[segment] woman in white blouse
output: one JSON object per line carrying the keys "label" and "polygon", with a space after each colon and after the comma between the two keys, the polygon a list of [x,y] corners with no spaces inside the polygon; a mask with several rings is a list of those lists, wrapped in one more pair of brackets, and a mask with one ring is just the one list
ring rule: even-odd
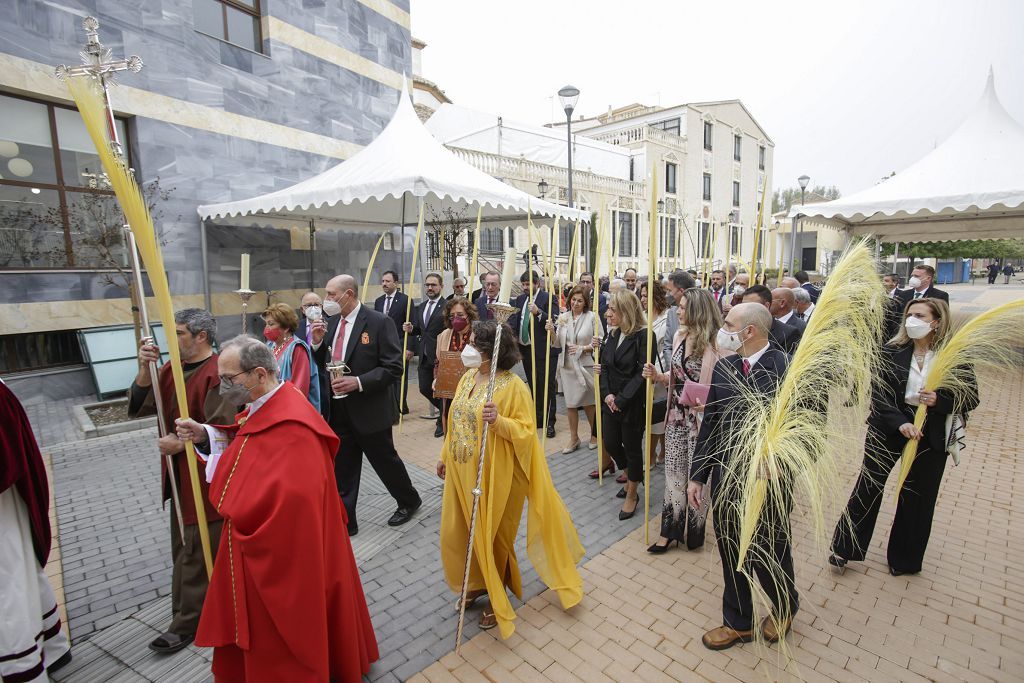
{"label": "woman in white blouse", "polygon": [[[937,347],[950,333],[950,311],[947,302],[932,298],[923,298],[907,303],[899,331],[883,349],[879,377],[874,384],[862,469],[846,510],[835,531],[829,563],[841,569],[851,560],[862,561],[869,546],[881,504],[886,479],[899,461],[907,439],[919,439],[918,453],[900,494],[888,542],[887,556],[890,573],[895,576],[920,573],[931,529],[933,515],[950,443],[951,416],[958,416],[962,423],[978,403],[977,391],[958,405],[946,390],[924,391],[924,383]],[[919,405],[927,405],[927,418],[921,431],[914,426],[914,413]]]}
{"label": "woman in white blouse", "polygon": [[[569,307],[559,317],[555,326],[549,321],[548,326],[553,332],[551,345],[564,351],[558,355],[558,376],[565,400],[570,431],[570,441],[563,453],[572,453],[580,447],[578,409],[583,408],[590,426],[595,424],[595,402],[593,368],[594,362],[592,343],[595,321],[591,308],[590,298],[582,288],[578,286],[573,288],[568,297]],[[597,449],[596,439],[591,439],[589,445],[590,450]]]}

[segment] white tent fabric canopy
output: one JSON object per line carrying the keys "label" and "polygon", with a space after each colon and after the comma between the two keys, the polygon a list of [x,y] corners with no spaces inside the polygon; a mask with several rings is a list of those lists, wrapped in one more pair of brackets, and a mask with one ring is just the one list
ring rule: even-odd
{"label": "white tent fabric canopy", "polygon": [[1024,127],[1010,116],[998,99],[991,70],[985,90],[972,113],[945,141],[920,160],[894,176],[864,191],[830,202],[791,207],[790,218],[800,215],[847,229],[855,235],[872,235],[886,242],[936,241],[1024,237]]}
{"label": "white tent fabric canopy", "polygon": [[482,206],[483,222],[505,225],[522,222],[529,210],[534,216],[558,217],[570,221],[589,221],[590,214],[539,199],[494,178],[464,162],[443,147],[419,121],[404,84],[397,109],[389,124],[369,145],[352,157],[320,174],[284,189],[248,199],[198,207],[200,218],[231,225],[265,224],[286,227],[300,221],[316,220],[317,227],[339,226],[378,230],[382,227],[413,223],[417,220],[417,203],[421,199],[439,216],[447,207],[459,211],[469,208],[466,219],[475,220],[478,207]]}

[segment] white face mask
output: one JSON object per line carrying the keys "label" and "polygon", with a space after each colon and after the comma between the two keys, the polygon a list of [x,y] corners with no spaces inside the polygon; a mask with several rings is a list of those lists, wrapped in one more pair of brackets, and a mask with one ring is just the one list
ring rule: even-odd
{"label": "white face mask", "polygon": [[310,321],[315,321],[321,319],[322,315],[322,310],[320,306],[315,305],[311,305],[306,308],[305,313],[306,318]]}
{"label": "white face mask", "polygon": [[341,307],[339,303],[331,299],[326,299],[323,303],[322,309],[325,314],[329,316],[333,316],[339,314],[341,311]]}
{"label": "white face mask", "polygon": [[730,332],[721,327],[717,334],[717,347],[722,350],[736,352],[741,348],[742,342],[738,332]]}
{"label": "white face mask", "polygon": [[922,283],[921,279],[916,276],[911,276],[908,281],[908,286],[913,289],[917,289],[917,288],[921,287]]}
{"label": "white face mask", "polygon": [[733,289],[733,294],[736,295],[741,295],[746,291],[745,287],[739,285],[735,285]]}
{"label": "white face mask", "polygon": [[927,336],[932,330],[931,324],[915,317],[908,317],[904,324],[908,336],[912,339],[919,339]]}
{"label": "white face mask", "polygon": [[467,344],[461,352],[461,360],[465,368],[479,368],[482,364],[482,357],[479,351],[474,346]]}

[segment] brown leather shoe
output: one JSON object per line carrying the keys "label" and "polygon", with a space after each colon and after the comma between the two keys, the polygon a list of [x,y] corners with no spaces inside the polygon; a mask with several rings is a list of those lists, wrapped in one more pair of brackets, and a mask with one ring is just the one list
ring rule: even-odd
{"label": "brown leather shoe", "polygon": [[747,643],[753,640],[753,630],[739,631],[726,626],[722,626],[711,630],[704,634],[702,641],[705,647],[711,650],[722,650],[727,649],[738,643]]}
{"label": "brown leather shoe", "polygon": [[785,619],[778,623],[773,617],[769,616],[763,620],[761,626],[763,635],[766,642],[771,643],[779,642],[780,638],[778,627],[781,627],[783,637],[791,631],[792,623],[792,617]]}

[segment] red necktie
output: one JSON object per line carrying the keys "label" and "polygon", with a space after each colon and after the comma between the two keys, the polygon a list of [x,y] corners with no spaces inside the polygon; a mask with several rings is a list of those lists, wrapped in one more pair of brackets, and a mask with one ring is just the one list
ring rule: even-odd
{"label": "red necktie", "polygon": [[332,353],[332,360],[338,361],[343,359],[343,348],[347,323],[347,318],[342,318],[339,325],[335,343]]}
{"label": "red necktie", "polygon": [[742,362],[743,375],[748,376],[750,372],[751,365],[748,359],[743,359]]}

